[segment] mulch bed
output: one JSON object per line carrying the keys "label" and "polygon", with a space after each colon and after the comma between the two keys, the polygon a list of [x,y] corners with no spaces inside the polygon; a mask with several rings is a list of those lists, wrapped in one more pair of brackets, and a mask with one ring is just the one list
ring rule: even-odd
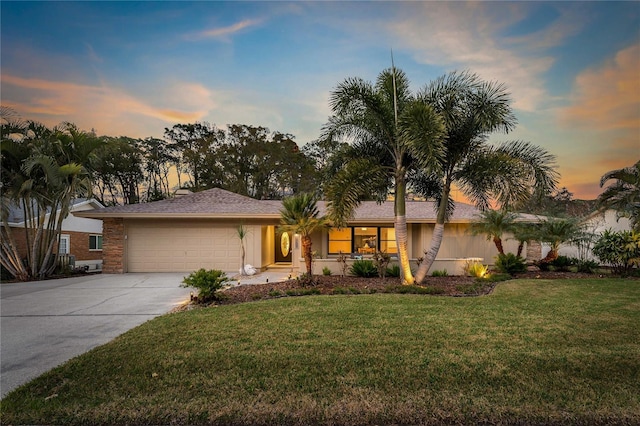
{"label": "mulch bed", "polygon": [[[401,283],[400,278],[365,278],[350,276],[345,277],[320,275],[314,277],[314,283],[309,285],[295,279],[274,283],[243,285],[226,289],[222,300],[215,303],[221,305],[234,304],[283,297],[318,294],[326,295],[339,294],[362,294],[392,292],[397,293]],[[426,294],[455,297],[478,296],[489,294],[494,288],[496,283],[484,283],[478,284],[475,278],[464,276],[448,276],[444,277],[427,277],[421,286],[431,290]],[[568,272],[537,271],[519,274],[513,278],[548,279],[579,278],[593,278],[598,276],[596,275]]]}

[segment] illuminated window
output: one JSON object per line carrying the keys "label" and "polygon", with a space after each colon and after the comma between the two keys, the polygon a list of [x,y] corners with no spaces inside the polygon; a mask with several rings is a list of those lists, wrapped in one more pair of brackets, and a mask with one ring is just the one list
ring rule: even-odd
{"label": "illuminated window", "polygon": [[383,251],[389,254],[394,254],[398,252],[397,248],[395,230],[394,228],[380,228],[380,251]]}
{"label": "illuminated window", "polygon": [[331,228],[328,233],[329,243],[328,250],[330,254],[337,254],[341,251],[343,253],[351,253],[352,241],[352,228],[345,228],[341,229],[335,228]]}
{"label": "illuminated window", "polygon": [[354,230],[354,243],[355,251],[362,254],[373,254],[377,250],[378,238],[378,229],[375,227],[355,227]]}

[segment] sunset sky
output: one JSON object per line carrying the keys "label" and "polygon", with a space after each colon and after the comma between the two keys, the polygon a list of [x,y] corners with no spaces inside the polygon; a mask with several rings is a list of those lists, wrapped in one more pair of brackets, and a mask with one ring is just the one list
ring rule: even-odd
{"label": "sunset sky", "polygon": [[15,2],[1,1],[1,103],[14,109],[24,118],[40,121],[50,126],[69,120],[85,130],[95,129],[100,136],[163,137],[164,129],[178,123],[209,122],[223,128],[228,124],[250,124],[294,135],[300,146],[317,138],[329,115],[328,93],[346,77],[361,77],[370,81],[391,64],[391,49],[396,66],[406,72],[415,91],[448,71],[468,69],[486,79],[505,83],[510,90],[519,124],[514,133],[493,135],[492,142],[521,139],[541,146],[556,154],[562,183],[578,198],[593,198],[600,193],[599,179],[606,171],[631,165],[640,159],[640,2],[148,2]]}

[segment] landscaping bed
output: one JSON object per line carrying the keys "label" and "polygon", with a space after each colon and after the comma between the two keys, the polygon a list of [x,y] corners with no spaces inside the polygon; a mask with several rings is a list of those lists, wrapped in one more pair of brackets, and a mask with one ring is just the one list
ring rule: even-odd
{"label": "landscaping bed", "polygon": [[[467,296],[479,296],[489,294],[493,289],[496,283],[489,280],[478,280],[472,277],[462,276],[427,277],[421,286],[402,286],[400,278],[395,277],[379,278],[367,278],[351,276],[330,276],[318,275],[313,277],[313,283],[306,283],[302,280],[294,279],[276,283],[253,284],[234,287],[224,290],[222,300],[216,303],[225,305],[284,297],[312,295],[391,293],[411,293],[442,296],[462,297]],[[598,275],[569,272],[539,271],[519,274],[513,278],[548,279],[581,278],[594,278]]]}

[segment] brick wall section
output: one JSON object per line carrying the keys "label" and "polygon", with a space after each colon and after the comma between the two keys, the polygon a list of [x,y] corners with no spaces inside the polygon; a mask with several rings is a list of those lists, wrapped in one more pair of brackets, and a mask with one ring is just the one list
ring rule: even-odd
{"label": "brick wall section", "polygon": [[122,218],[105,218],[103,221],[103,273],[114,274],[124,274],[124,256],[125,240],[124,223]]}
{"label": "brick wall section", "polygon": [[[75,256],[76,260],[84,261],[89,260],[98,260],[102,259],[102,251],[89,251],[89,235],[95,235],[82,232],[63,231],[61,234],[70,236],[70,254]],[[12,228],[12,233],[20,254],[22,258],[26,258],[27,254],[26,237],[24,228]],[[57,242],[54,247],[54,254],[57,250]]]}

